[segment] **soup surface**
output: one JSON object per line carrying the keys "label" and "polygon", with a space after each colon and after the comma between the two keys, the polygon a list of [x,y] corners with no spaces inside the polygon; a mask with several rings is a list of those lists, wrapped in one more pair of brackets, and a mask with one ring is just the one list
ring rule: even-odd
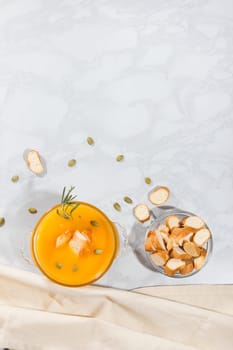
{"label": "soup surface", "polygon": [[73,219],[66,219],[59,216],[56,211],[61,208],[58,206],[53,208],[41,218],[35,229],[32,241],[32,248],[36,262],[44,274],[54,281],[64,285],[75,286],[89,283],[97,279],[103,275],[111,264],[116,254],[118,246],[118,236],[113,225],[107,217],[97,208],[87,203],[80,202],[79,206],[73,213]]}

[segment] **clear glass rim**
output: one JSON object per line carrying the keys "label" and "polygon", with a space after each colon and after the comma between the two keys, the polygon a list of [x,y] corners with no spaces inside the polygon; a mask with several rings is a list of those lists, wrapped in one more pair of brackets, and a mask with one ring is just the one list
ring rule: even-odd
{"label": "clear glass rim", "polygon": [[92,284],[101,278],[108,271],[116,257],[118,252],[120,243],[119,234],[115,224],[109,219],[105,213],[95,206],[91,204],[86,202],[78,201],[78,204],[79,203],[91,207],[99,212],[99,213],[103,215],[105,219],[106,219],[112,228],[114,234],[115,242],[115,248],[113,252],[113,254],[106,269],[96,278],[94,278],[88,282],[84,283],[76,284],[68,284],[60,282],[54,279],[48,275],[41,265],[39,260],[36,255],[35,238],[37,229],[42,220],[53,210],[59,207],[60,205],[61,204],[57,204],[51,208],[42,215],[38,221],[31,234],[30,245],[30,249],[32,258],[34,263],[45,276],[51,281],[57,284],[68,287],[72,288],[79,287]]}
{"label": "clear glass rim", "polygon": [[[179,273],[177,273],[171,276],[167,275],[164,271],[163,267],[157,266],[157,265],[153,263],[152,259],[150,257],[151,254],[148,252],[146,252],[146,255],[150,264],[155,272],[158,272],[168,277],[173,278],[184,278],[192,276],[196,274],[202,270],[205,267],[209,260],[212,254],[213,250],[213,237],[212,232],[208,225],[207,225],[205,221],[204,220],[206,228],[210,231],[211,236],[209,240],[206,244],[206,247],[207,253],[205,261],[201,269],[195,270],[190,273],[186,275],[183,275]],[[191,212],[190,212],[176,208],[172,209],[168,209],[167,211],[169,212],[162,214],[158,214],[160,215],[156,216],[147,229],[145,236],[146,237],[149,231],[152,230],[162,221],[169,215],[192,216],[197,216],[197,215]]]}

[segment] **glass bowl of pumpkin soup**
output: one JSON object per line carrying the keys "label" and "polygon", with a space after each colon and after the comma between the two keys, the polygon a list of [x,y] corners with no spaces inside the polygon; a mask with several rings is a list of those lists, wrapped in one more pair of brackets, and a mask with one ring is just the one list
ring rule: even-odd
{"label": "glass bowl of pumpkin soup", "polygon": [[64,207],[60,204],[53,207],[41,217],[32,233],[31,240],[31,251],[34,262],[42,272],[45,275],[52,281],[62,285],[73,287],[86,285],[95,282],[107,272],[117,255],[119,249],[120,237],[115,224],[99,209],[93,205],[85,202],[72,202]]}

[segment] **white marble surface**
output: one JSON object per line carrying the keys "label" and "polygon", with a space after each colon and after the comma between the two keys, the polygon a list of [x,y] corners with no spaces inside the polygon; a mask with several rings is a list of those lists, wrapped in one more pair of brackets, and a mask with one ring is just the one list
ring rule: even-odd
{"label": "white marble surface", "polygon": [[[19,245],[24,234],[30,231],[41,213],[58,201],[58,196],[63,186],[72,184],[77,187],[80,199],[91,202],[105,211],[112,220],[123,223],[129,233],[133,223],[131,208],[122,202],[122,197],[128,194],[136,203],[145,200],[149,187],[143,182],[144,176],[151,176],[154,185],[161,184],[167,185],[173,193],[172,204],[201,215],[213,230],[214,240],[214,254],[207,267],[195,276],[180,280],[170,279],[145,269],[130,251],[115,262],[111,270],[102,280],[102,284],[112,285],[122,288],[131,288],[144,285],[198,283],[233,283],[233,175],[233,118],[233,0],[175,0],[171,1],[105,0],[93,1],[63,0],[0,0],[0,216],[6,216],[6,225],[0,229],[0,263],[31,269],[23,260],[19,253]],[[26,148],[34,148],[40,151],[47,164],[47,175],[41,179],[30,173],[26,167],[22,157]],[[31,205],[40,209],[36,217],[28,214],[26,209]],[[115,212],[111,204],[116,201],[122,203],[122,213]],[[65,165],[70,158],[77,158],[77,166],[71,169]],[[90,135],[96,140],[95,147],[87,146],[85,139]],[[122,152],[125,156],[124,163],[116,163],[115,156]],[[9,180],[13,174],[19,174],[20,180],[16,185]]]}

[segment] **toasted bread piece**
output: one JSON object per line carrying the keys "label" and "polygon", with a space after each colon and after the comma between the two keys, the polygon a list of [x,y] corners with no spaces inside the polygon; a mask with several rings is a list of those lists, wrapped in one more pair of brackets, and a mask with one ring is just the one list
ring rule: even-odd
{"label": "toasted bread piece", "polygon": [[56,240],[56,245],[55,243],[56,248],[58,248],[68,242],[71,238],[73,234],[71,231],[68,230],[58,236]]}
{"label": "toasted bread piece", "polygon": [[195,269],[197,269],[198,270],[202,268],[205,262],[206,258],[204,255],[200,255],[199,257],[194,258],[194,265]]}
{"label": "toasted bread piece", "polygon": [[166,275],[171,276],[172,276],[177,272],[174,270],[168,269],[170,268],[165,265],[164,267],[164,271]]}
{"label": "toasted bread piece", "polygon": [[196,216],[190,216],[185,218],[184,217],[183,221],[182,221],[185,227],[190,227],[196,230],[198,230],[202,228],[202,226],[203,228],[205,224],[204,222],[200,217]]}
{"label": "toasted bread piece", "polygon": [[173,248],[178,246],[178,245],[175,239],[171,237],[168,237],[167,246],[167,250],[169,251],[173,249]]}
{"label": "toasted bread piece", "polygon": [[82,232],[82,233],[77,230],[74,234],[72,238],[69,242],[69,245],[73,252],[78,255],[82,256],[87,255],[91,253],[91,247],[92,249],[91,242],[92,244],[91,240],[88,235],[84,232]]}
{"label": "toasted bread piece", "polygon": [[144,246],[145,251],[151,252],[155,252],[156,251],[156,247],[153,245],[154,235],[149,235],[151,236],[147,236]]}
{"label": "toasted bread piece", "polygon": [[157,229],[161,232],[163,232],[167,234],[169,234],[169,227],[163,224],[160,224]]}
{"label": "toasted bread piece", "polygon": [[201,229],[195,233],[193,240],[194,243],[198,246],[202,246],[209,240],[211,235],[209,230],[207,228],[203,228]]}
{"label": "toasted bread piece", "polygon": [[186,260],[185,266],[180,268],[179,271],[181,274],[185,275],[189,274],[193,271],[194,267],[193,262],[192,260],[188,260],[187,262]]}
{"label": "toasted bread piece", "polygon": [[167,262],[164,269],[164,272],[169,275],[172,275],[179,271],[179,270],[185,266],[185,262],[180,259],[170,258]]}
{"label": "toasted bread piece", "polygon": [[205,248],[201,247],[200,248],[200,255],[206,257],[207,253],[207,250]]}
{"label": "toasted bread piece", "polygon": [[191,232],[185,236],[180,238],[178,241],[178,245],[181,246],[183,245],[185,241],[191,241],[192,238],[194,233],[192,232]]}
{"label": "toasted bread piece", "polygon": [[166,251],[159,251],[155,253],[150,256],[152,260],[157,266],[161,266],[165,265],[165,264],[167,261],[169,257],[168,252]]}
{"label": "toasted bread piece", "polygon": [[153,244],[156,248],[158,250],[166,250],[166,246],[165,245],[162,237],[160,232],[157,230],[155,230],[155,235],[153,239]]}
{"label": "toasted bread piece", "polygon": [[41,160],[40,155],[36,150],[32,150],[28,151],[25,157],[28,167],[34,174],[39,175],[43,173],[44,172],[44,168]]}
{"label": "toasted bread piece", "polygon": [[170,230],[172,230],[174,228],[178,228],[180,225],[180,219],[175,215],[171,215],[167,217],[165,221],[166,225],[169,229]]}
{"label": "toasted bread piece", "polygon": [[178,247],[174,247],[172,250],[172,251],[170,255],[171,257],[179,259],[190,259],[191,257],[190,255],[185,252],[182,248]]}
{"label": "toasted bread piece", "polygon": [[155,236],[155,230],[151,230],[147,233],[146,237]]}
{"label": "toasted bread piece", "polygon": [[134,215],[138,221],[142,222],[142,223],[150,219],[150,212],[148,207],[146,206],[148,205],[142,204],[138,204],[134,209]]}
{"label": "toasted bread piece", "polygon": [[188,254],[193,257],[198,257],[200,254],[200,248],[195,245],[195,243],[187,241],[188,242],[184,242],[183,247],[184,251]]}
{"label": "toasted bread piece", "polygon": [[169,240],[169,235],[166,233],[162,231],[159,231],[165,243],[167,244]]}
{"label": "toasted bread piece", "polygon": [[193,229],[189,227],[176,227],[172,229],[171,233],[171,237],[175,239],[177,242],[181,239],[188,235],[189,233],[193,232]]}
{"label": "toasted bread piece", "polygon": [[156,205],[160,205],[166,202],[168,199],[170,195],[170,192],[168,188],[163,186],[155,188],[152,192],[150,192],[149,196],[149,200],[150,200],[152,204]]}

